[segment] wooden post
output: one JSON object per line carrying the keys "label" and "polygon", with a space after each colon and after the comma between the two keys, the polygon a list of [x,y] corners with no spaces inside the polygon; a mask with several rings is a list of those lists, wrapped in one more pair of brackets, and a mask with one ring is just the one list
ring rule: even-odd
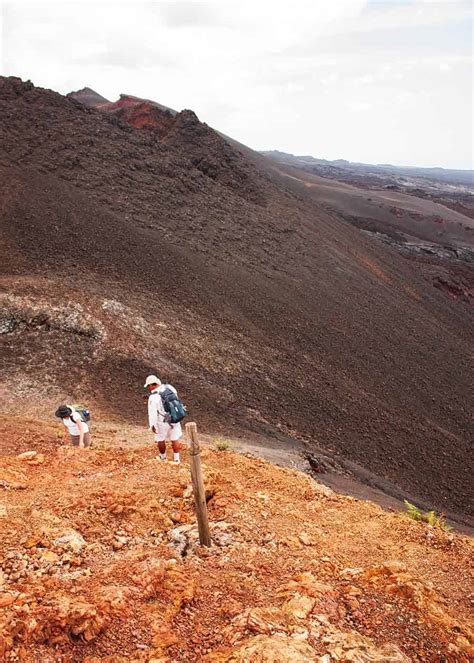
{"label": "wooden post", "polygon": [[199,443],[197,435],[197,425],[193,422],[186,423],[186,434],[191,443],[190,448],[190,462],[192,483],[197,516],[200,545],[210,547],[211,545],[205,490],[202,474]]}

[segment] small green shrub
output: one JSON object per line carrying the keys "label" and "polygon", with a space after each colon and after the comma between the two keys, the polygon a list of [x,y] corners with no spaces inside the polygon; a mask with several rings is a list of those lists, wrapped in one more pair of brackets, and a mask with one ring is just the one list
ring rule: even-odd
{"label": "small green shrub", "polygon": [[431,526],[436,527],[444,531],[451,531],[452,529],[447,523],[444,514],[438,514],[433,510],[426,512],[424,512],[408,501],[404,499],[404,503],[407,508],[407,515],[414,520],[418,521],[425,522]]}
{"label": "small green shrub", "polygon": [[231,444],[229,440],[225,439],[220,439],[216,441],[216,445],[215,445],[218,451],[226,451],[230,449],[231,448]]}

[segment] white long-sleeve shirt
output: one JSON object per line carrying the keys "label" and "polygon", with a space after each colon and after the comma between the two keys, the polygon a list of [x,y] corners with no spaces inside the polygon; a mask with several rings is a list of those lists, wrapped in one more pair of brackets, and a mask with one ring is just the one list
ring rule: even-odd
{"label": "white long-sleeve shirt", "polygon": [[177,391],[172,385],[166,384],[167,385],[162,385],[151,393],[148,400],[148,416],[150,429],[159,423],[163,423],[166,412],[165,412],[160,392],[163,392],[167,388],[171,389],[177,396]]}
{"label": "white long-sleeve shirt", "polygon": [[[77,422],[82,421],[81,417],[77,412],[73,410],[71,416],[62,420],[64,425],[68,428],[70,435],[75,436],[80,436],[80,430]],[[90,432],[87,423],[83,422],[83,427],[84,433]]]}

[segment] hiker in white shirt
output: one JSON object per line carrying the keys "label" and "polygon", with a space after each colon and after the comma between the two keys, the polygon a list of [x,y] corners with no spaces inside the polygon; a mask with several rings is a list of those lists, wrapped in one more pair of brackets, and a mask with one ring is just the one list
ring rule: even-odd
{"label": "hiker in white shirt", "polygon": [[61,419],[67,431],[69,432],[72,446],[83,448],[90,447],[91,441],[89,428],[86,422],[83,421],[80,414],[67,405],[61,405],[55,413],[55,416]]}
{"label": "hiker in white shirt", "polygon": [[166,423],[165,418],[166,414],[160,392],[163,393],[167,389],[171,389],[177,396],[177,390],[170,384],[163,385],[158,377],[153,374],[147,377],[144,387],[150,392],[148,400],[148,411],[149,427],[155,434],[155,441],[157,442],[160,454],[158,458],[163,461],[166,460],[166,441],[171,441],[173,450],[173,459],[175,463],[180,463],[180,448],[181,446],[179,441],[182,436],[182,429],[180,423]]}

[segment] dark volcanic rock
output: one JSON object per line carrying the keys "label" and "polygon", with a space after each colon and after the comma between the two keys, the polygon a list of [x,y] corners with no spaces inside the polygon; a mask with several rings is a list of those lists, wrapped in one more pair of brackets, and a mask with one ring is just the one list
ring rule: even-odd
{"label": "dark volcanic rock", "polygon": [[104,97],[100,95],[90,88],[85,87],[80,90],[70,93],[66,96],[71,99],[73,99],[88,107],[96,107],[105,104],[110,104],[110,102]]}

